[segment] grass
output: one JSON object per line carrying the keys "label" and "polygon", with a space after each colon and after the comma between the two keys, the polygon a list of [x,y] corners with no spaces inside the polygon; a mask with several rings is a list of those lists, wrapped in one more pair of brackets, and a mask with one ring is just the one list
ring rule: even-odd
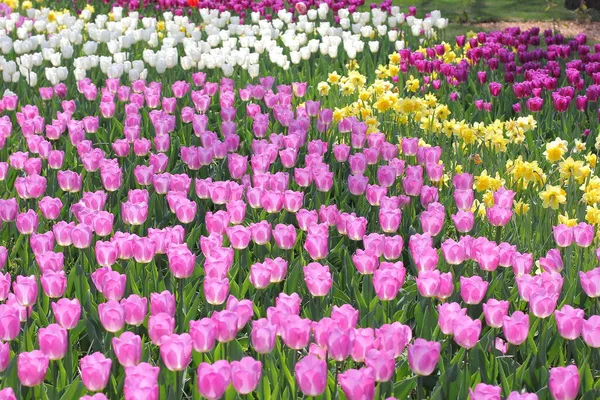
{"label": "grass", "polygon": [[[577,17],[575,12],[567,10],[564,6],[564,0],[553,0],[550,8],[548,0],[394,0],[393,4],[405,9],[412,5],[417,6],[418,14],[436,9],[440,10],[443,16],[456,23],[470,23],[504,21],[537,21],[560,20],[573,20]],[[592,9],[589,15],[594,19],[598,19],[598,12]]]}

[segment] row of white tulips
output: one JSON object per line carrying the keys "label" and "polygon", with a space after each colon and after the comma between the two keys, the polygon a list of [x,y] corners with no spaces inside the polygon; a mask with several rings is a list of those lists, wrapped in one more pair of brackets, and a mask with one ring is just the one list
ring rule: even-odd
{"label": "row of white tulips", "polygon": [[93,14],[88,8],[78,15],[68,12],[56,12],[47,8],[27,10],[24,22],[18,11],[0,19],[0,69],[3,81],[16,83],[22,78],[31,86],[38,86],[38,77],[41,73],[51,85],[55,85],[67,79],[71,72],[77,80],[84,79],[99,68],[107,78],[126,77],[130,80],[145,79],[150,68],[160,74],[179,66],[185,70],[221,70],[225,76],[232,76],[236,67],[242,68],[252,77],[258,77],[261,60],[267,60],[273,65],[286,70],[318,54],[322,57],[355,59],[366,50],[374,53],[404,48],[408,34],[420,39],[435,37],[437,30],[446,28],[448,21],[436,10],[424,19],[406,16],[395,6],[389,14],[378,9],[350,14],[345,8],[337,12],[339,24],[335,22],[333,13],[325,3],[318,8],[298,16],[284,10],[278,12],[277,17],[269,21],[255,12],[243,24],[240,18],[227,11],[201,9],[190,17],[164,12],[160,18],[141,17],[137,12],[125,13],[122,8],[114,7],[111,14]]}

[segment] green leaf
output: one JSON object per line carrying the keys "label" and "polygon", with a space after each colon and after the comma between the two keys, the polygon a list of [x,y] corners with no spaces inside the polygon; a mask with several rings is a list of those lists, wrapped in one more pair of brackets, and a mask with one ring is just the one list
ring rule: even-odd
{"label": "green leaf", "polygon": [[399,399],[408,399],[412,391],[416,389],[417,385],[417,377],[412,377],[403,380],[399,382],[394,383],[394,396]]}
{"label": "green leaf", "polygon": [[60,400],[70,400],[77,399],[82,396],[86,394],[87,390],[78,377],[74,382],[69,385],[66,390],[61,397]]}

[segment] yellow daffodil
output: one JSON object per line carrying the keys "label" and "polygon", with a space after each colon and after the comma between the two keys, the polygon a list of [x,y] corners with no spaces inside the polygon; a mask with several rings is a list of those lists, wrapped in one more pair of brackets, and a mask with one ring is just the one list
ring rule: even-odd
{"label": "yellow daffodil", "polygon": [[539,195],[543,202],[543,207],[546,208],[558,209],[559,205],[565,204],[567,199],[565,190],[562,187],[558,186],[547,185],[544,191],[540,191]]}

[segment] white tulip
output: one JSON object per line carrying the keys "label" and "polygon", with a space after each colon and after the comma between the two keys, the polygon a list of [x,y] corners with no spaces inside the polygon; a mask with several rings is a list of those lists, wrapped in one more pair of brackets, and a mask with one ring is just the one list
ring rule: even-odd
{"label": "white tulip", "polygon": [[98,43],[94,41],[87,41],[83,46],[83,52],[87,55],[91,55],[96,53],[98,47]]}
{"label": "white tulip", "polygon": [[345,30],[346,30],[350,29],[351,25],[350,19],[346,18],[341,18],[340,21],[340,26]]}
{"label": "white tulip", "polygon": [[379,51],[379,42],[377,41],[369,41],[368,43],[370,51],[373,53],[375,53]]}
{"label": "white tulip", "polygon": [[6,36],[2,37],[0,37],[0,50],[1,50],[3,54],[7,54],[12,50],[13,46],[13,42],[11,38]]}
{"label": "white tulip", "polygon": [[411,32],[413,36],[419,36],[421,33],[421,29],[422,29],[421,25],[416,25],[416,24],[411,26]]}
{"label": "white tulip", "polygon": [[61,65],[61,53],[54,53],[50,55],[49,60],[51,64],[55,67],[57,67]]}
{"label": "white tulip", "polygon": [[127,54],[123,52],[121,52],[113,55],[113,59],[115,63],[124,63],[127,59]]}
{"label": "white tulip", "polygon": [[249,75],[253,78],[255,78],[259,76],[259,65],[257,64],[253,64],[248,67],[248,71]]}
{"label": "white tulip", "polygon": [[66,45],[60,47],[61,53],[63,58],[68,59],[72,58],[74,51],[73,47],[69,44],[66,44]]}
{"label": "white tulip", "polygon": [[317,11],[319,18],[319,19],[324,20],[327,18],[327,15],[329,11],[329,8],[327,4],[325,3],[320,3]]}
{"label": "white tulip", "polygon": [[190,57],[189,56],[185,56],[181,58],[181,65],[182,69],[186,70],[186,71],[190,69],[195,65],[195,61]]}
{"label": "white tulip", "polygon": [[234,69],[232,65],[228,64],[223,64],[221,68],[223,72],[223,73],[226,77],[230,77],[233,75]]}
{"label": "white tulip", "polygon": [[133,69],[129,71],[128,76],[130,81],[133,81],[141,79],[140,72],[134,69]]}
{"label": "white tulip", "polygon": [[448,24],[448,19],[446,18],[439,18],[438,20],[437,18],[436,24],[435,24],[438,29],[443,29],[447,28]]}
{"label": "white tulip", "polygon": [[291,51],[290,54],[291,62],[294,64],[299,64],[301,60],[301,55],[299,51]]}

